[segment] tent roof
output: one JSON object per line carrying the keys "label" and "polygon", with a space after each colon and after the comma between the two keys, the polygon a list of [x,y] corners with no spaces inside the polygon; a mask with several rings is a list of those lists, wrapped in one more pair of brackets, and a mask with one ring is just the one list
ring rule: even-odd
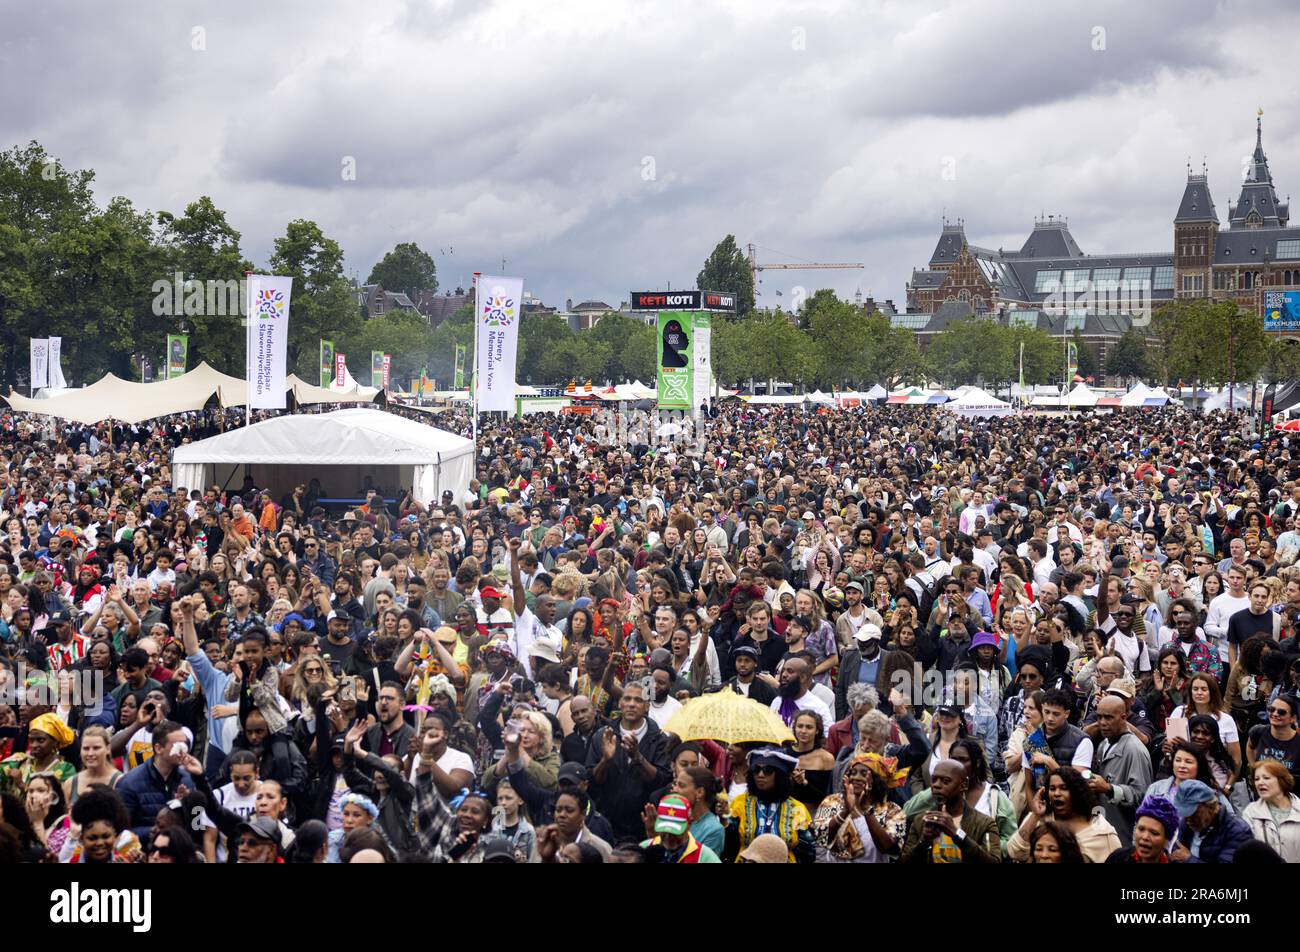
{"label": "tent roof", "polygon": [[971,387],[946,406],[950,408],[965,407],[1007,407],[1011,405],[979,387]]}
{"label": "tent roof", "polygon": [[329,403],[368,402],[374,398],[379,391],[372,387],[362,387],[358,384],[354,389],[346,390],[334,387],[322,388],[303,381],[293,373],[286,378],[287,387],[292,391],[297,402],[301,405]]}
{"label": "tent roof", "polygon": [[147,384],[123,380],[110,373],[91,385],[63,395],[34,400],[12,393],[6,398],[14,410],[48,415],[85,424],[95,424],[110,419],[132,424],[170,414],[202,409],[215,393],[223,406],[239,406],[246,402],[247,387],[244,380],[218,372],[205,362],[180,377]]}
{"label": "tent roof", "polygon": [[350,408],[319,415],[290,415],[277,417],[177,448],[173,455],[173,464],[228,463],[302,465],[436,465],[474,452],[472,440],[380,410],[369,408]]}

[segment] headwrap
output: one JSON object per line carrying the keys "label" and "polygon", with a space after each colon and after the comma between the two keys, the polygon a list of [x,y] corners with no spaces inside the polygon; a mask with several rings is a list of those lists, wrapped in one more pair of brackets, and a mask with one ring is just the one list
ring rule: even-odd
{"label": "headwrap", "polygon": [[279,624],[272,626],[277,633],[282,633],[284,629],[290,621],[297,621],[302,628],[306,631],[313,631],[315,627],[314,621],[308,619],[298,612],[289,612]]}
{"label": "headwrap", "polygon": [[28,729],[38,731],[52,737],[60,749],[69,746],[75,739],[76,735],[60,718],[50,712],[39,716],[32,720]]}
{"label": "headwrap", "polygon": [[899,769],[897,757],[881,755],[875,752],[868,752],[856,751],[845,769],[859,763],[864,764],[877,777],[884,782],[887,789],[894,789],[903,785],[911,772],[907,768]]}
{"label": "headwrap", "polygon": [[1179,815],[1177,809],[1168,799],[1158,796],[1148,796],[1142,802],[1135,812],[1135,821],[1144,816],[1148,816],[1160,822],[1163,827],[1168,838],[1172,839],[1179,827]]}
{"label": "headwrap", "polygon": [[480,653],[484,655],[495,654],[499,654],[513,661],[516,657],[512,649],[507,643],[500,641],[491,641],[481,646]]}
{"label": "headwrap", "polygon": [[369,814],[373,820],[377,819],[379,814],[378,807],[367,797],[358,793],[349,792],[342,797],[340,801],[340,811],[344,805],[353,804],[359,806]]}
{"label": "headwrap", "polygon": [[448,678],[443,674],[438,674],[430,677],[428,683],[429,698],[439,694],[448,696],[455,700],[456,696],[456,691]]}

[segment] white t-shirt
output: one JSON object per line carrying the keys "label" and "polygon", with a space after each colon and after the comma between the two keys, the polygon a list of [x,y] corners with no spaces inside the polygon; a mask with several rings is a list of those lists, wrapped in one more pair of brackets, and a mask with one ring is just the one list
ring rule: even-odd
{"label": "white t-shirt", "polygon": [[[1217,716],[1219,727],[1220,740],[1226,746],[1232,743],[1239,742],[1239,730],[1233,717],[1226,712],[1220,712]],[[1170,716],[1177,718],[1190,717],[1185,705],[1181,705],[1174,709]]]}
{"label": "white t-shirt", "polygon": [[[833,714],[826,704],[815,694],[810,690],[794,702],[800,711],[809,711],[819,714],[822,719],[824,737],[828,735],[829,727],[834,721]],[[784,699],[778,695],[770,704],[771,709],[779,714]]]}
{"label": "white t-shirt", "polygon": [[[448,747],[444,753],[436,762],[437,766],[445,772],[449,772],[454,769],[466,770],[471,776],[475,775],[473,761],[470,756],[454,748]],[[421,754],[416,754],[413,758],[409,779],[412,783],[416,782],[418,770],[421,764]]]}
{"label": "white t-shirt", "polygon": [[543,664],[549,663],[543,659],[540,664],[535,663],[528,650],[540,638],[546,638],[558,653],[562,652],[565,640],[563,632],[556,625],[545,626],[530,609],[526,608],[514,617],[514,634],[512,647],[530,678],[535,677],[537,669]]}
{"label": "white t-shirt", "polygon": [[675,712],[681,708],[682,704],[674,697],[670,695],[661,703],[651,701],[649,708],[648,715],[662,730]]}
{"label": "white t-shirt", "polygon": [[1207,637],[1218,649],[1221,659],[1226,662],[1228,658],[1227,628],[1232,615],[1241,610],[1249,608],[1250,600],[1248,596],[1234,597],[1226,590],[1211,600],[1207,610],[1207,614],[1204,626]]}
{"label": "white t-shirt", "polygon": [[[243,796],[238,793],[232,781],[214,791],[219,804],[237,815],[245,821],[256,814],[256,792]],[[228,858],[228,850],[225,836],[218,836],[216,859],[218,863],[226,862]]]}

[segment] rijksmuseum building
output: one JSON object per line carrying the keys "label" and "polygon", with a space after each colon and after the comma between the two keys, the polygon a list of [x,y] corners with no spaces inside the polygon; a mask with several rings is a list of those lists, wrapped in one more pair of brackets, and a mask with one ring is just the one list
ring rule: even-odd
{"label": "rijksmuseum building", "polygon": [[1300,227],[1289,226],[1289,202],[1279,201],[1263,149],[1261,121],[1257,118],[1256,145],[1236,203],[1229,205],[1227,228],[1222,227],[1204,174],[1189,174],[1173,223],[1173,249],[1137,254],[1085,254],[1071,235],[1066,219],[1053,216],[1037,221],[1020,250],[988,249],[968,243],[963,222],[945,224],[925,270],[914,270],[907,288],[907,312],[889,316],[894,326],[915,330],[922,346],[952,321],[974,313],[1009,324],[1034,326],[1055,336],[1079,334],[1103,363],[1109,346],[1133,326],[1132,312],[1148,301],[1151,307],[1180,296],[1235,301],[1263,315],[1263,289],[1300,288]]}

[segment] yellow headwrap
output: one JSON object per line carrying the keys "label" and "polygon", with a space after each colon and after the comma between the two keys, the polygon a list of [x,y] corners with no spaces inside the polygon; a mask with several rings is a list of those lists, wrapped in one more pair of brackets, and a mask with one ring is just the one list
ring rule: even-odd
{"label": "yellow headwrap", "polygon": [[883,781],[888,789],[893,789],[902,785],[907,779],[910,772],[906,769],[899,769],[897,758],[893,757],[886,757],[874,752],[865,752],[857,751],[849,764],[861,763],[867,766],[870,771]]}
{"label": "yellow headwrap", "polygon": [[54,739],[60,749],[66,747],[75,740],[75,733],[59,718],[55,714],[47,713],[39,716],[30,722],[29,729],[45,733]]}

